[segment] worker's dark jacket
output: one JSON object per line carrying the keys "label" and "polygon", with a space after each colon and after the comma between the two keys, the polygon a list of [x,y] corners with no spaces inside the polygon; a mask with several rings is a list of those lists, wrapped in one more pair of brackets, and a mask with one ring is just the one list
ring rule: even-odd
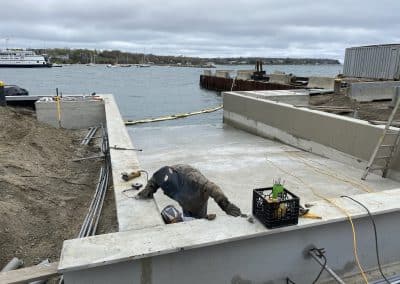
{"label": "worker's dark jacket", "polygon": [[158,188],[161,188],[165,194],[179,203],[183,210],[183,214],[188,217],[203,218],[207,215],[207,203],[210,196],[219,204],[223,201],[227,201],[226,197],[218,186],[209,180],[196,169],[188,165],[182,165],[165,166],[155,172],[147,184],[142,193],[147,197],[151,197],[156,192]]}

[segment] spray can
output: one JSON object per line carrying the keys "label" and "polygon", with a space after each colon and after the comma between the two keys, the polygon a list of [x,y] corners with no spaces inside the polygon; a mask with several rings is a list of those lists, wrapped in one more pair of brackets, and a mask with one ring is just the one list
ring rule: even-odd
{"label": "spray can", "polygon": [[4,89],[5,84],[1,81],[0,82],[0,106],[6,106],[5,87]]}

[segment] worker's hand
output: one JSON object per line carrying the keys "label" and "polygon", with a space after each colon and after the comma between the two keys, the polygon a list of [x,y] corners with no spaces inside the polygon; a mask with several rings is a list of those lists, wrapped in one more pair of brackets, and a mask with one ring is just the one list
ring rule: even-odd
{"label": "worker's hand", "polygon": [[145,188],[136,195],[136,199],[146,199],[153,198],[153,193],[148,190],[146,189],[148,188]]}
{"label": "worker's hand", "polygon": [[241,211],[240,208],[239,208],[235,205],[233,203],[229,203],[226,208],[225,212],[229,215],[236,217],[240,216],[241,215]]}
{"label": "worker's hand", "polygon": [[218,204],[221,208],[223,210],[229,215],[236,217],[240,216],[241,215],[241,211],[240,208],[239,208],[228,200],[226,199],[223,200],[218,203]]}

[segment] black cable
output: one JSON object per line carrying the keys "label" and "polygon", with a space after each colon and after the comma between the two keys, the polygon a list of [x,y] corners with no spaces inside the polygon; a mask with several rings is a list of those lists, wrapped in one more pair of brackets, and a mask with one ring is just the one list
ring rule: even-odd
{"label": "black cable", "polygon": [[324,248],[316,249],[318,248],[314,248],[310,250],[312,251],[316,251],[316,253],[319,258],[323,258],[324,262],[321,269],[319,273],[315,279],[312,283],[314,284],[317,283],[317,282],[322,274],[322,273],[325,269],[327,264],[327,260],[324,254],[325,252]]}
{"label": "black cable", "polygon": [[389,284],[391,284],[391,282],[387,279],[382,270],[379,253],[378,240],[376,225],[374,218],[369,210],[365,205],[360,202],[356,200],[351,197],[343,195],[342,198],[347,198],[358,204],[364,208],[367,212],[371,220],[373,226],[375,241],[375,246],[377,261],[379,270],[381,275],[385,281]]}
{"label": "black cable", "polygon": [[286,284],[297,284],[293,281],[292,281],[288,276],[286,279]]}

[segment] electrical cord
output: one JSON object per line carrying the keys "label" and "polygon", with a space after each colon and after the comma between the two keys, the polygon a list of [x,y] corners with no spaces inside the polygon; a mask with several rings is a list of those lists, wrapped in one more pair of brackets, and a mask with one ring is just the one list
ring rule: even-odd
{"label": "electrical cord", "polygon": [[338,205],[335,201],[324,196],[318,193],[312,185],[304,181],[304,180],[290,172],[277,165],[277,164],[266,158],[266,161],[281,171],[293,177],[299,181],[310,189],[314,195],[320,198],[333,205],[341,211],[346,215],[351,226],[353,241],[353,252],[355,260],[364,281],[367,284],[369,283],[364,271],[364,270],[359,260],[357,249],[357,240],[355,228],[352,218],[350,214],[345,208]]}
{"label": "electrical cord", "polygon": [[[313,169],[315,171],[321,174],[326,175],[330,177],[350,184],[364,191],[370,193],[375,191],[367,185],[362,184],[357,181],[353,180],[349,177],[347,177],[343,178],[336,175],[328,166],[323,164],[316,161],[313,161],[318,164],[322,167],[317,167],[307,161],[302,157],[298,154],[293,152],[294,153],[287,152],[288,156],[292,156],[296,159],[300,160],[309,167]],[[327,168],[324,171],[323,167]]]}
{"label": "electrical cord", "polygon": [[379,250],[378,241],[377,231],[376,224],[374,218],[369,210],[365,205],[360,202],[349,196],[343,195],[342,198],[346,198],[349,199],[363,207],[367,212],[371,220],[373,226],[375,242],[375,247],[377,262],[380,273],[384,280],[389,284],[391,283],[384,274],[381,267]]}
{"label": "electrical cord", "polygon": [[317,256],[320,258],[323,258],[324,262],[322,267],[320,271],[315,279],[312,283],[313,284],[317,283],[317,282],[322,274],[322,273],[325,269],[327,264],[327,260],[324,254],[325,254],[325,250],[324,248],[316,249],[318,248],[314,248],[310,250],[313,251],[315,251]]}
{"label": "electrical cord", "polygon": [[292,281],[288,276],[286,279],[286,284],[297,284],[293,281]]}

